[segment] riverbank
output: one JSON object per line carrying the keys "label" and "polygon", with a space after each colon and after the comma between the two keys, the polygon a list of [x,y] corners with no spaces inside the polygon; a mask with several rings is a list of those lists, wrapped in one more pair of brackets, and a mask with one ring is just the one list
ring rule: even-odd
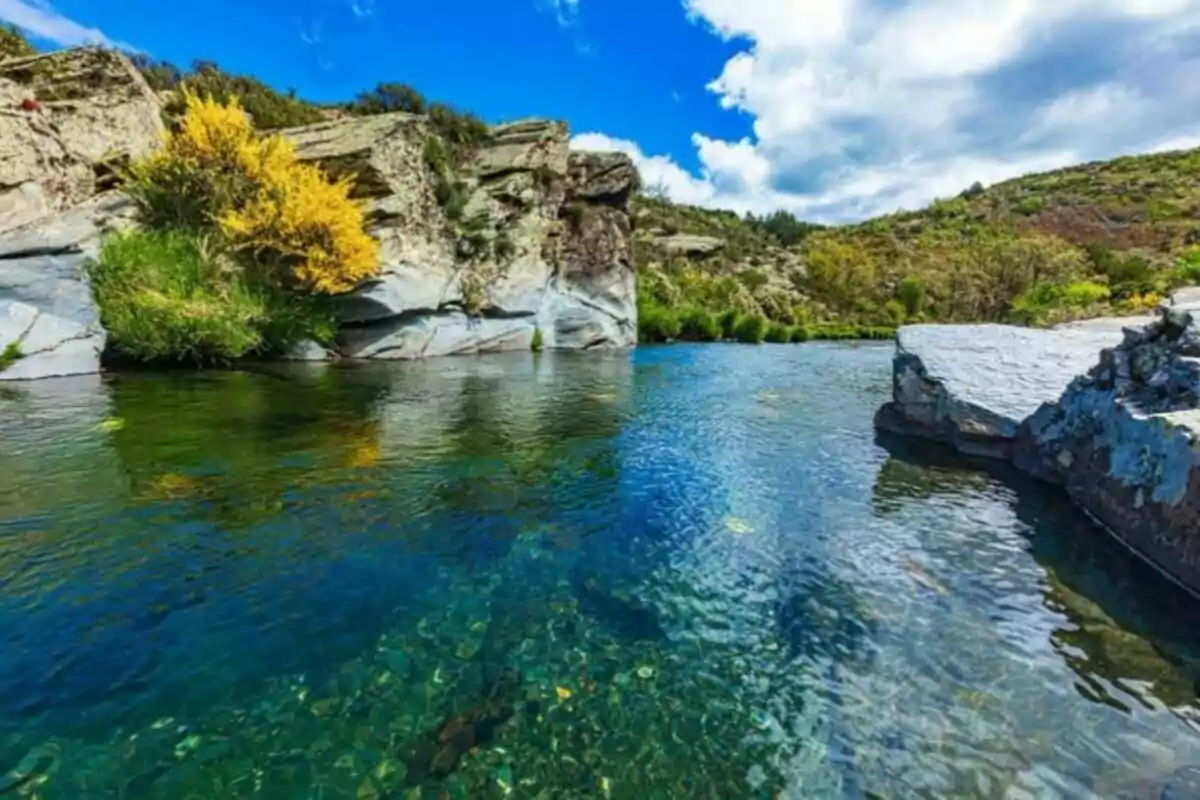
{"label": "riverbank", "polygon": [[998,325],[914,326],[900,329],[893,365],[893,398],[875,415],[877,428],[947,443],[963,453],[1007,460],[1035,477],[1063,487],[1071,499],[1128,547],[1191,592],[1200,594],[1200,381],[1200,339],[1193,314],[1200,309],[1200,294],[1185,289],[1161,308],[1158,316],[1124,320],[1102,319],[1046,330],[1030,330]]}

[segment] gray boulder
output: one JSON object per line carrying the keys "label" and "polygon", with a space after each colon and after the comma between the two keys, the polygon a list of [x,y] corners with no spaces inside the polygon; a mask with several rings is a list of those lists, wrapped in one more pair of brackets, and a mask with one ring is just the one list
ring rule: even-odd
{"label": "gray boulder", "polygon": [[106,340],[86,277],[85,262],[96,254],[103,232],[124,223],[133,211],[129,202],[119,195],[105,194],[61,214],[43,219],[0,234],[0,352],[9,354],[0,360],[0,380],[21,380],[98,372]]}
{"label": "gray boulder", "polygon": [[1021,423],[1044,403],[1057,399],[1070,382],[1089,368],[1099,351],[1120,341],[1122,332],[1104,327],[1043,330],[995,324],[972,325],[915,325],[902,327],[898,333],[896,355],[893,362],[893,401],[882,408],[876,418],[877,427],[947,443],[966,453],[1009,459]]}
{"label": "gray boulder", "polygon": [[1171,306],[1151,325],[1127,328],[1122,342],[1102,352],[1095,367],[1073,380],[1058,400],[1044,404],[1022,424],[1013,458],[1019,467],[1045,480],[1063,485],[1071,498],[1136,551],[1190,589],[1200,591],[1200,339],[1190,311]]}
{"label": "gray boulder", "polygon": [[1176,581],[1200,594],[1200,335],[1191,311],[1191,294],[1184,292],[1162,308],[1157,318],[1124,320],[1125,328],[1109,319],[1048,330],[1031,330],[998,325],[912,326],[901,329],[893,368],[893,399],[875,416],[878,428],[945,442],[966,453],[1007,459],[1034,476],[1063,486],[1073,501],[1135,551]]}

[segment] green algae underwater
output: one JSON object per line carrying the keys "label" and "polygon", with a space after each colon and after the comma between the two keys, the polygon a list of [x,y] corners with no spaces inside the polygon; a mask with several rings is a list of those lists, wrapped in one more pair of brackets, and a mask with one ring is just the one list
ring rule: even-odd
{"label": "green algae underwater", "polygon": [[526,353],[399,364],[265,366],[230,372],[133,373],[8,385],[0,396],[0,798],[610,798],[1191,797],[1198,775],[1196,606],[1119,550],[1051,488],[926,446],[878,438],[870,419],[890,391],[890,345],[821,344],[794,346],[680,345],[608,354]]}

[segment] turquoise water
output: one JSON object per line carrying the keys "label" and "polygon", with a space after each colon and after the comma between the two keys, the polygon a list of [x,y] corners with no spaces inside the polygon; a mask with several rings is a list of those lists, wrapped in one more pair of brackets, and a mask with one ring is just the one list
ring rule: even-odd
{"label": "turquoise water", "polygon": [[606,355],[518,354],[406,364],[82,378],[0,388],[0,773],[0,793],[43,798],[630,798],[1187,797],[1200,757],[1196,687],[1200,657],[1193,635],[1198,607],[1116,548],[1050,488],[922,446],[875,438],[870,418],[890,392],[890,345],[680,346]]}

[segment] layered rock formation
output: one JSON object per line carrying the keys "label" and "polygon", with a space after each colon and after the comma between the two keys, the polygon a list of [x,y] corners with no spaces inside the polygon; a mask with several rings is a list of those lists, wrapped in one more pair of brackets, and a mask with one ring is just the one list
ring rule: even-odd
{"label": "layered rock formation", "polygon": [[944,441],[967,453],[1006,458],[1037,477],[1064,486],[1072,500],[1134,550],[1184,586],[1200,594],[1200,337],[1193,314],[1200,307],[1178,300],[1163,309],[1160,318],[1120,328],[1108,321],[1047,331],[1024,331],[1003,326],[918,326],[902,329],[894,367],[893,401],[880,410],[875,421],[880,428]]}
{"label": "layered rock formation", "polygon": [[0,381],[98,373],[107,339],[86,278],[85,263],[96,255],[104,232],[129,222],[133,205],[119,193],[107,192],[56,216],[48,217],[0,234],[0,349],[8,354],[7,358],[0,357]]}
{"label": "layered rock formation", "polygon": [[129,204],[108,190],[119,165],[142,155],[158,144],[162,129],[157,98],[127,59],[117,53],[93,49],[81,49],[0,62],[0,354],[0,381],[98,372],[105,338],[83,269],[86,259],[94,255],[103,232],[128,218]]}
{"label": "layered rock formation", "polygon": [[[406,358],[530,348],[537,329],[546,348],[583,349],[634,344],[636,333],[636,301],[628,201],[639,180],[630,160],[621,154],[570,153],[565,125],[553,122],[525,121],[494,127],[487,141],[448,177],[430,162],[428,147],[436,134],[425,117],[397,113],[346,119],[286,131],[302,158],[318,162],[333,174],[355,173],[357,195],[368,201],[372,233],[382,243],[382,275],[342,299],[340,349],[348,358]],[[447,203],[451,179],[464,200],[457,208]]]}
{"label": "layered rock formation", "polygon": [[[427,117],[398,113],[369,117],[348,117],[285,131],[303,159],[315,161],[335,175],[354,173],[357,195],[369,204],[371,232],[382,243],[382,275],[340,299],[344,328],[333,354],[312,343],[297,349],[294,358],[406,358],[531,348],[536,337],[545,348],[584,349],[632,345],[636,338],[636,303],[629,198],[639,183],[635,168],[624,154],[569,152],[567,130],[562,123],[533,120],[496,126],[473,151],[457,152],[451,165],[430,156],[438,134]],[[86,48],[0,62],[0,354],[0,380],[98,371],[105,340],[82,268],[109,227],[129,216],[122,200],[109,194],[120,166],[156,147],[162,133],[161,101],[127,59],[115,52]]]}

